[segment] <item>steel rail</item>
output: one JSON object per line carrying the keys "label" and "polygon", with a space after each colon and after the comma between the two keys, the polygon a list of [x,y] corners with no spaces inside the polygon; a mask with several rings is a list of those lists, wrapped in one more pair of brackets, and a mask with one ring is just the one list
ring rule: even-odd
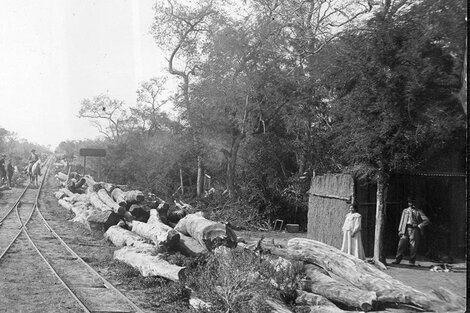
{"label": "steel rail", "polygon": [[[39,208],[38,199],[43,186],[43,184],[47,175],[45,175],[41,183],[41,188],[39,189],[33,209],[37,212],[39,217],[42,219],[43,223],[46,227],[53,235],[64,247],[71,255],[84,265],[91,272],[99,278],[104,284],[106,288],[111,290],[115,292],[123,298],[127,303],[129,305],[134,309],[136,313],[143,313],[145,312],[141,309],[129,299],[119,290],[115,287],[96,271],[69,247],[66,243],[52,228],[44,217]],[[39,250],[36,245],[31,238],[28,232],[27,224],[32,215],[32,213],[23,228],[23,229],[28,238],[33,245],[40,256],[41,256],[48,266],[65,287],[79,303],[86,313],[90,312],[79,298],[75,294],[67,284],[58,274],[47,260]],[[47,170],[49,172],[49,166]]]}
{"label": "steel rail", "polygon": [[[51,156],[45,164],[48,164],[43,176],[41,182],[38,187],[38,191],[36,195],[35,201],[28,217],[24,223],[23,222],[19,214],[18,206],[16,206],[16,211],[21,224],[21,229],[15,240],[23,231],[26,236],[33,247],[49,268],[56,277],[69,293],[77,302],[84,312],[91,313],[91,312],[85,305],[77,296],[60,276],[50,263],[41,252],[37,246],[32,239],[27,229],[27,225],[31,219],[33,214],[38,206],[39,196],[42,190],[45,181],[52,163],[52,158]],[[51,230],[49,226],[47,226],[48,230]],[[32,183],[30,182],[28,186]]]}
{"label": "steel rail", "polygon": [[[19,226],[20,230],[18,232],[0,255],[0,262],[3,256],[4,256],[14,243],[20,235],[22,232],[23,224],[19,215],[17,208],[26,192],[31,186],[31,181],[30,181],[12,206],[5,215],[0,220],[0,225],[1,227],[3,221],[8,217],[13,210],[15,210],[19,221],[21,225]],[[51,157],[49,157],[45,163],[46,164],[50,161]],[[31,216],[34,211],[34,206],[31,211]],[[43,183],[45,177],[45,175],[42,180]],[[38,199],[38,197],[35,198]],[[41,186],[42,188],[42,183]]]}

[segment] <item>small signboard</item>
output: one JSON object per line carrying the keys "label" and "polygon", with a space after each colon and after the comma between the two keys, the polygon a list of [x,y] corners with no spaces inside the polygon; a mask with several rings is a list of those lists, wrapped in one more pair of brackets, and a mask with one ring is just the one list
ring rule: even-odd
{"label": "small signboard", "polygon": [[80,157],[81,156],[85,156],[83,157],[89,156],[98,157],[102,157],[106,156],[106,150],[104,149],[86,148],[83,148],[79,150]]}

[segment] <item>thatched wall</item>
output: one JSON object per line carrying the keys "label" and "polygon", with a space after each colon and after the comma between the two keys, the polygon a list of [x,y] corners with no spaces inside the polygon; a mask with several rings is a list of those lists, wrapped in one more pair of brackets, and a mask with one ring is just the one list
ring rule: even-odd
{"label": "thatched wall", "polygon": [[312,239],[317,240],[336,247],[341,248],[342,238],[342,227],[345,217],[349,210],[349,206],[354,194],[354,181],[352,176],[344,174],[328,174],[321,176],[313,176],[311,186],[309,191],[308,232],[308,237]]}

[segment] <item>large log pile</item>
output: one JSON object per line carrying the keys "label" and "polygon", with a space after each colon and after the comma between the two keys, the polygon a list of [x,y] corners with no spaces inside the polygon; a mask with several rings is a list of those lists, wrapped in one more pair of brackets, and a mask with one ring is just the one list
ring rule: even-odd
{"label": "large log pile", "polygon": [[[369,311],[378,306],[405,305],[418,311],[435,312],[461,312],[464,308],[464,300],[446,290],[434,290],[433,293],[426,294],[402,283],[370,264],[351,255],[344,253],[335,247],[313,240],[301,238],[294,238],[288,241],[287,248],[281,248],[268,243],[253,245],[241,245],[246,249],[255,249],[262,252],[277,256],[285,260],[302,261],[304,277],[299,283],[302,289],[298,296],[302,295],[302,299],[295,300],[301,304],[305,302],[305,292],[327,299],[333,303],[337,303],[349,308],[355,308],[364,311]],[[329,304],[323,308],[324,301],[319,312],[339,312]],[[311,307],[310,312],[318,312]]]}
{"label": "large log pile", "polygon": [[[211,248],[222,245],[235,246],[237,241],[235,234],[223,224],[207,220],[203,217],[201,213],[188,215],[189,206],[182,207],[180,203],[172,210],[165,201],[160,199],[155,205],[145,205],[145,195],[139,190],[129,190],[125,187],[103,182],[97,182],[89,175],[82,177],[77,175],[72,178],[65,174],[59,173],[55,176],[59,181],[61,186],[67,186],[58,191],[55,195],[61,206],[76,215],[72,220],[84,224],[95,233],[103,233],[107,239],[120,249],[115,251],[114,258],[128,264],[138,270],[144,276],[160,276],[175,281],[184,279],[184,268],[171,264],[164,260],[163,253],[178,251],[187,256],[197,256],[207,252],[207,245]],[[177,230],[173,228],[182,217],[188,217]],[[82,182],[79,186],[68,184],[71,180]]]}
{"label": "large log pile", "polygon": [[[185,203],[175,201],[175,206],[160,199],[146,199],[142,192],[108,183],[97,182],[90,176],[72,178],[85,183],[80,187],[82,192],[75,192],[69,188],[62,188],[55,194],[61,206],[76,215],[72,220],[83,223],[92,230],[100,230],[109,241],[119,248],[114,254],[114,258],[135,268],[144,276],[160,276],[172,281],[184,281],[187,268],[166,262],[166,256],[177,251],[189,257],[210,254],[223,260],[231,255],[228,248],[236,248],[257,256],[277,271],[287,268],[293,268],[295,264],[301,264],[301,276],[289,277],[296,281],[283,285],[260,271],[248,274],[245,282],[264,280],[279,291],[278,297],[263,298],[264,304],[273,312],[291,312],[290,308],[282,300],[287,291],[292,291],[294,301],[290,305],[305,308],[305,312],[324,312],[369,311],[385,306],[405,305],[416,310],[442,312],[463,311],[465,300],[444,289],[436,290],[429,294],[418,291],[394,279],[374,266],[323,243],[308,239],[296,238],[289,240],[287,247],[282,247],[260,241],[246,244],[238,242],[237,237],[227,224],[211,221]],[[190,302],[196,307],[210,308],[211,304],[196,298],[192,292]],[[59,173],[55,178],[64,183],[69,179],[68,175]],[[216,294],[225,290],[215,290]]]}

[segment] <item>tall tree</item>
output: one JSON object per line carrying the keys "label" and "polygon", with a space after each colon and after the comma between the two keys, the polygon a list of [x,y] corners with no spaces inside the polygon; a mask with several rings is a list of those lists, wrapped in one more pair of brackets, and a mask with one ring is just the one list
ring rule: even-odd
{"label": "tall tree", "polygon": [[[371,177],[377,184],[377,196],[374,259],[379,264],[385,262],[383,251],[383,234],[386,211],[385,203],[388,178],[394,173],[419,167],[433,154],[453,139],[456,133],[464,131],[465,121],[454,93],[461,86],[455,75],[455,59],[447,48],[448,43],[436,40],[429,31],[434,25],[424,24],[421,18],[422,3],[417,3],[398,14],[399,8],[393,6],[394,2],[386,1],[384,7],[360,30],[349,32],[336,47],[341,52],[334,71],[332,85],[336,88],[337,98],[334,102],[335,118],[333,125],[334,130],[332,139],[343,164],[359,175]],[[457,10],[456,15],[462,14]]]}

